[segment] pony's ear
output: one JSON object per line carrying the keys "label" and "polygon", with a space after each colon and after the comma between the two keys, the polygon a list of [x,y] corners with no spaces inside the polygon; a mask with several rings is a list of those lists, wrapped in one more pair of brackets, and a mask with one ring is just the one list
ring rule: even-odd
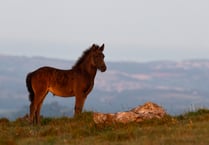
{"label": "pony's ear", "polygon": [[92,44],[92,47],[91,45],[92,50],[97,50],[97,45],[96,44]]}
{"label": "pony's ear", "polygon": [[97,45],[94,44],[92,44],[92,48],[93,48]]}
{"label": "pony's ear", "polygon": [[105,50],[104,49],[104,44],[102,44],[102,46],[100,48],[101,51]]}

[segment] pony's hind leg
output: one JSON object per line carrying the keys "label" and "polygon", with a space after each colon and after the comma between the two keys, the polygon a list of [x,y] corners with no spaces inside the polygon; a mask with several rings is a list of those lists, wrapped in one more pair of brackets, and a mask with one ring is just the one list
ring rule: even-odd
{"label": "pony's hind leg", "polygon": [[34,119],[36,110],[36,106],[34,100],[33,100],[30,105],[30,116],[29,117],[30,123],[34,123]]}
{"label": "pony's hind leg", "polygon": [[[33,123],[38,124],[40,120],[40,111],[42,103],[47,93],[47,91],[39,91],[39,93],[34,93],[34,99],[31,103],[30,108],[30,122]],[[35,121],[34,119],[35,117]]]}
{"label": "pony's hind leg", "polygon": [[48,92],[42,97],[42,99],[39,103],[37,107],[37,109],[35,113],[35,119],[37,124],[40,124],[40,114],[42,105],[45,98]]}

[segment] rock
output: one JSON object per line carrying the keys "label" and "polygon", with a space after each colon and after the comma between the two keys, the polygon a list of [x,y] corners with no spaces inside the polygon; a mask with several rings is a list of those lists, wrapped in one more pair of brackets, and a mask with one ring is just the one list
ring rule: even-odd
{"label": "rock", "polygon": [[166,115],[166,111],[160,106],[157,105],[157,104],[150,102],[148,102],[143,105],[132,109],[129,111],[113,113],[103,113],[95,112],[93,116],[93,119],[96,124],[118,123],[122,123],[139,122],[150,119],[154,118],[158,118],[158,119],[162,118]]}

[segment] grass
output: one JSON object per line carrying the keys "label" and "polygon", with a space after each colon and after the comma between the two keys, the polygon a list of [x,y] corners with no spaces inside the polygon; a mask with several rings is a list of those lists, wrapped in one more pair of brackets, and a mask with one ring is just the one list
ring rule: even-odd
{"label": "grass", "polygon": [[167,116],[160,120],[156,119],[151,120],[140,123],[119,124],[107,125],[97,125],[93,123],[92,116],[93,114],[90,112],[85,112],[81,115],[75,118],[46,118],[42,119],[42,126],[37,126],[29,125],[26,121],[18,120],[11,122],[5,118],[0,119],[0,145],[68,145],[90,145],[94,144],[101,145],[177,145],[207,145],[209,142],[208,134],[209,132],[209,110],[202,109],[195,112],[190,112],[182,115],[176,116]]}

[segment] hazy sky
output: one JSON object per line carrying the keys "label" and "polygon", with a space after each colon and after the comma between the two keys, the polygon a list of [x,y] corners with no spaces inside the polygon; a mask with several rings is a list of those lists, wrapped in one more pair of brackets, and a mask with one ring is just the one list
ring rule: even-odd
{"label": "hazy sky", "polygon": [[178,60],[202,58],[209,58],[209,0],[102,0],[73,0],[0,0],[0,54],[24,55],[31,56],[40,56],[60,58],[73,60],[80,56],[83,50],[84,50],[94,43],[100,44],[105,43],[106,47],[105,53],[106,55],[106,60],[112,61],[129,60],[135,61],[168,60]]}

